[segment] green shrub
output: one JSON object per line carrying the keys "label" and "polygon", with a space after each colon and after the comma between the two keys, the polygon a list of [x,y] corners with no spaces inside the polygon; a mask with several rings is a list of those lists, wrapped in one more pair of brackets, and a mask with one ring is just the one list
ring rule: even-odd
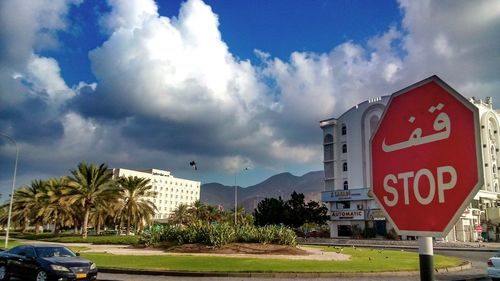
{"label": "green shrub", "polygon": [[376,237],[376,232],[374,228],[372,228],[368,227],[364,229],[363,236],[365,238],[372,238]]}
{"label": "green shrub", "polygon": [[237,242],[246,243],[255,243],[259,242],[259,238],[258,229],[256,226],[250,225],[241,225],[243,226],[239,226],[236,230],[236,240]]}
{"label": "green shrub", "polygon": [[217,224],[211,225],[208,229],[208,237],[207,244],[211,246],[220,247],[233,242],[236,240],[236,233],[234,227],[230,225],[227,223],[223,223],[221,224]]}
{"label": "green shrub", "polygon": [[221,247],[229,243],[237,242],[248,243],[271,243],[296,246],[296,237],[294,232],[289,228],[282,226],[273,226],[257,227],[250,225],[241,225],[236,228],[232,225],[227,223],[217,224],[210,224],[200,221],[187,226],[177,225],[156,225],[147,233],[142,236],[141,242],[148,246],[158,244],[164,242],[169,242],[178,244],[193,243],[198,243],[217,247]]}

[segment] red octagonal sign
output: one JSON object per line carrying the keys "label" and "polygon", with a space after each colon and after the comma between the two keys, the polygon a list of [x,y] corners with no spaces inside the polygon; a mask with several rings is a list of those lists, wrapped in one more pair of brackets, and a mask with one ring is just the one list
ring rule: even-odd
{"label": "red octagonal sign", "polygon": [[372,192],[376,200],[400,235],[443,236],[448,233],[483,184],[482,169],[482,159],[479,134],[479,109],[436,76],[432,76],[392,95],[377,128],[372,137],[371,142]]}

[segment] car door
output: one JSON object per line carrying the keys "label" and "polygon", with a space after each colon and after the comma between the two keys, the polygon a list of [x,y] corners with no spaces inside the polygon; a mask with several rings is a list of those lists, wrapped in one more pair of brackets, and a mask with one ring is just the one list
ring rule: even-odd
{"label": "car door", "polygon": [[22,255],[25,250],[25,246],[18,246],[13,248],[8,251],[11,255],[8,260],[8,270],[10,275],[16,277],[23,277],[23,272],[22,263],[23,259]]}
{"label": "car door", "polygon": [[23,279],[21,280],[27,280],[32,278],[35,273],[36,275],[37,264],[35,258],[35,253],[33,247],[29,246],[21,246],[11,253],[17,255],[11,259],[10,267],[10,271],[12,275],[18,277]]}

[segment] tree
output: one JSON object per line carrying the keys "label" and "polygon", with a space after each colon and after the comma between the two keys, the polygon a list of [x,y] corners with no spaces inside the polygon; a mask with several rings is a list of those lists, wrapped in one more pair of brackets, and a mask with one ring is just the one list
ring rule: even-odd
{"label": "tree", "polygon": [[45,192],[46,186],[46,182],[39,180],[33,180],[29,186],[25,186],[15,191],[13,199],[12,215],[12,219],[15,220],[22,221],[22,232],[24,232],[29,224],[30,221],[35,223],[35,234],[39,234],[40,229],[44,221],[44,217],[42,211],[41,211],[44,204],[40,198],[40,195]]}
{"label": "tree", "polygon": [[285,202],[279,197],[278,199],[272,198],[266,198],[259,203],[254,213],[255,219],[255,224],[260,226],[267,225],[284,224],[293,228],[297,228],[308,222],[322,225],[329,219],[328,214],[328,210],[324,205],[314,201],[310,201],[306,205],[305,200],[305,196],[301,193],[296,193],[295,191],[291,194],[291,198]]}
{"label": "tree", "polygon": [[100,199],[105,198],[111,194],[116,193],[117,189],[114,185],[112,179],[112,174],[104,163],[100,164],[98,167],[93,164],[89,165],[83,162],[79,164],[77,169],[72,169],[71,172],[72,175],[69,180],[68,197],[68,202],[71,204],[78,203],[83,207],[84,213],[82,229],[82,238],[87,239],[87,230],[90,213],[92,208],[95,208]]}
{"label": "tree", "polygon": [[202,202],[199,199],[192,203],[192,205],[188,208],[189,216],[192,221],[190,222],[201,221],[208,221],[209,219],[209,214],[207,206]]}
{"label": "tree", "polygon": [[169,219],[172,223],[177,224],[185,225],[191,221],[191,215],[189,210],[189,206],[186,204],[180,204],[173,212],[170,216]]}
{"label": "tree", "polygon": [[140,228],[142,223],[151,223],[157,209],[156,208],[153,202],[148,199],[157,195],[157,193],[151,190],[150,179],[141,178],[134,176],[130,176],[128,177],[121,177],[118,181],[119,187],[120,201],[122,205],[120,213],[124,215],[126,220],[126,233],[128,236],[132,223],[136,224],[136,231]]}
{"label": "tree", "polygon": [[288,209],[289,215],[288,220],[286,224],[295,228],[299,227],[305,223],[307,218],[307,213],[305,201],[305,196],[301,193],[296,193],[294,190],[290,198],[286,203]]}
{"label": "tree", "polygon": [[115,223],[117,219],[116,215],[117,217],[121,208],[119,201],[114,199],[109,200],[106,198],[100,198],[97,203],[93,211],[90,215],[89,220],[92,224],[96,226],[96,234],[101,234],[101,230],[102,226],[109,222]]}
{"label": "tree", "polygon": [[324,225],[330,218],[328,215],[328,208],[323,204],[321,204],[315,201],[311,201],[307,203],[306,208],[307,212],[305,213],[307,214],[306,221],[312,223],[314,223],[320,225]]}
{"label": "tree", "polygon": [[283,224],[288,220],[289,211],[285,203],[280,196],[278,199],[274,198],[266,198],[260,202],[259,202],[257,207],[254,212],[255,222],[256,225],[261,226],[270,225]]}
{"label": "tree", "polygon": [[69,181],[69,177],[63,177],[59,178],[53,178],[46,181],[45,190],[38,195],[43,205],[40,212],[47,218],[50,218],[50,222],[54,223],[54,232],[55,236],[58,236],[61,228],[65,226],[70,226],[75,224],[74,216],[75,210],[65,197],[68,190]]}

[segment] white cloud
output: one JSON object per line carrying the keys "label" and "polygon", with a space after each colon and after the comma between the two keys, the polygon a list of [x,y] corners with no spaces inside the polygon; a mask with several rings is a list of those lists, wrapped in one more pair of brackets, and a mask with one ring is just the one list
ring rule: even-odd
{"label": "white cloud", "polygon": [[[156,9],[150,6],[155,4],[149,0],[140,1],[112,1],[113,11],[108,19],[116,24],[110,37],[103,45],[90,53],[92,68],[100,82],[98,88],[105,89],[105,94],[130,106],[130,114],[145,114],[171,120],[186,121],[226,118],[242,122],[249,119],[251,114],[265,104],[266,97],[262,95],[263,85],[256,79],[253,68],[248,62],[235,60],[222,40],[218,27],[218,19],[209,6],[198,0],[189,1],[183,4],[178,18],[171,19],[158,16]],[[140,4],[148,9],[135,9]],[[213,112],[218,112],[218,116],[211,116]]]}
{"label": "white cloud", "polygon": [[27,66],[28,78],[34,92],[42,92],[46,93],[48,100],[46,103],[57,108],[63,104],[66,101],[74,96],[74,92],[69,88],[61,77],[60,68],[56,60],[52,58],[38,57],[40,56],[33,55],[29,61]]}
{"label": "white cloud", "polygon": [[222,158],[222,167],[227,171],[232,174],[239,172],[245,169],[250,169],[254,168],[254,164],[252,160],[250,158],[239,156],[241,155],[235,155],[233,156],[227,156]]}
{"label": "white cloud", "polygon": [[0,53],[0,75],[1,87],[0,104],[8,106],[16,106],[30,98],[28,94],[46,96],[47,102],[52,107],[56,107],[73,95],[60,75],[60,69],[55,59],[42,57],[36,54],[39,50],[56,49],[59,45],[56,32],[66,29],[67,25],[65,18],[69,10],[69,6],[81,2],[74,0],[35,0],[29,1],[5,0],[0,3],[0,49],[3,49]]}
{"label": "white cloud", "polygon": [[[404,61],[405,67],[404,80],[408,81],[413,77],[423,78],[432,74],[437,74],[464,95],[468,96],[475,95],[482,98],[493,93],[489,91],[482,91],[484,87],[473,89],[471,85],[498,84],[498,69],[500,54],[500,3],[496,1],[481,0],[477,1],[429,1],[413,1],[401,0],[401,6],[404,12],[403,25],[406,31],[404,39],[404,46],[407,56]],[[499,96],[498,91],[492,95]]]}

